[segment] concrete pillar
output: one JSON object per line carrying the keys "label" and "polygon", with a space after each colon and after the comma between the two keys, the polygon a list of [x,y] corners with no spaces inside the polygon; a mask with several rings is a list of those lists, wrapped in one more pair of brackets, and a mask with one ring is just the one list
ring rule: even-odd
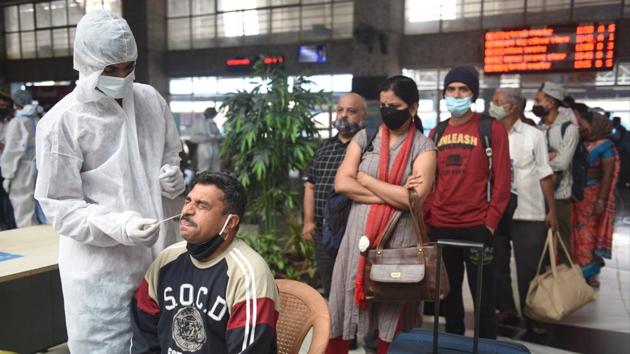
{"label": "concrete pillar", "polygon": [[354,23],[352,56],[353,90],[363,95],[369,99],[375,99],[377,85],[386,77],[401,73],[401,68],[399,57],[401,39],[403,34],[404,18],[404,0],[392,0],[388,1],[376,0],[362,0],[354,2]]}
{"label": "concrete pillar", "polygon": [[149,84],[158,90],[165,98],[168,93],[168,78],[165,71],[166,45],[167,32],[166,31],[166,0],[123,0],[123,16],[128,22],[136,40],[138,49],[138,58],[135,73],[137,82]]}

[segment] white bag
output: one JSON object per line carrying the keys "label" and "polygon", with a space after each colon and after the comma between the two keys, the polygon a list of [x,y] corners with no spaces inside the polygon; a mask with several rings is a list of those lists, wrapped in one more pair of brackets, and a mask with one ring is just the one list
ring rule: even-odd
{"label": "white bag", "polygon": [[[543,251],[540,258],[536,277],[530,283],[526,299],[525,313],[530,318],[542,321],[557,321],[596,298],[595,292],[586,282],[579,266],[574,264],[561,237],[558,234],[555,238],[560,244],[562,249],[571,263],[570,267],[564,264],[557,266],[553,231],[549,229]],[[550,259],[551,269],[543,274],[540,274],[541,267],[547,251]]]}

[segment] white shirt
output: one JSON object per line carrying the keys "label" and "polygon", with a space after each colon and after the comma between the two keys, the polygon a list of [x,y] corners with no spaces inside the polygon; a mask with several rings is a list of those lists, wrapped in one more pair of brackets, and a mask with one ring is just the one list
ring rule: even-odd
{"label": "white shirt", "polygon": [[[560,107],[558,109],[559,113],[556,119],[551,126],[545,124],[541,122],[539,127],[547,137],[550,150],[558,152],[558,155],[548,163],[554,172],[562,172],[560,183],[554,194],[554,199],[567,199],[571,198],[573,181],[571,170],[571,164],[579,139],[579,128],[575,123],[576,119],[572,110],[568,108]],[[563,137],[561,131],[561,127],[564,122],[569,122],[573,123],[568,126]]]}
{"label": "white shirt", "polygon": [[513,219],[517,220],[538,221],[545,221],[545,202],[540,182],[540,180],[554,173],[549,165],[547,147],[544,134],[535,127],[525,124],[519,118],[508,133],[509,139],[510,157],[513,169],[512,192],[518,195],[517,207],[514,214]]}

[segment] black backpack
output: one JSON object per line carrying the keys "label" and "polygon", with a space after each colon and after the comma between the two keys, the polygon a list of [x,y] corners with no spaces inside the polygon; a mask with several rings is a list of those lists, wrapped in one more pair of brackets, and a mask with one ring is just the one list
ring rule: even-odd
{"label": "black backpack", "polygon": [[[322,231],[322,244],[327,254],[334,259],[336,256],[342,239],[345,232],[347,221],[351,207],[353,201],[344,195],[337,193],[333,190],[328,197],[325,204]],[[366,127],[367,143],[362,151],[362,155],[367,151],[371,151],[373,141],[376,136],[378,131],[378,127]]]}
{"label": "black backpack", "polygon": [[[573,156],[571,166],[571,174],[573,179],[572,190],[572,197],[577,200],[581,201],[584,197],[584,190],[586,186],[587,178],[587,172],[589,164],[589,153],[582,139],[580,138]],[[561,138],[563,139],[567,129],[572,123],[571,121],[562,123],[561,128]],[[549,140],[549,129],[547,129],[547,142],[549,151],[551,151]],[[559,188],[560,180],[555,184],[555,189]]]}
{"label": "black backpack", "polygon": [[[488,173],[487,196],[487,200],[491,201],[492,185],[492,153],[491,126],[494,119],[486,115],[482,115],[478,124],[478,130],[479,134],[485,154],[488,160]],[[450,118],[441,122],[436,126],[433,138],[434,143],[437,145],[447,126]]]}

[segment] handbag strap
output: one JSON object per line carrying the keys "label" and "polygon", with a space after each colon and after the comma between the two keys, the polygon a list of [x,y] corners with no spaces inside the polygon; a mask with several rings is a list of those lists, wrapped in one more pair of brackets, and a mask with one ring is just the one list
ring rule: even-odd
{"label": "handbag strap", "polygon": [[389,222],[386,227],[385,231],[383,232],[383,236],[375,249],[379,250],[383,249],[385,245],[391,236],[402,214],[401,210],[396,210],[392,216]]}
{"label": "handbag strap", "polygon": [[571,267],[573,268],[574,267],[574,263],[570,254],[562,238],[559,233],[560,232],[556,232],[556,238],[559,242],[563,251],[564,251],[565,255],[569,262]]}
{"label": "handbag strap", "polygon": [[[548,251],[552,272],[555,276],[557,273],[557,267],[555,246],[554,239],[554,234],[552,229],[548,229],[547,236],[544,247],[540,257],[536,274],[540,274],[542,263],[544,259],[547,252]],[[555,240],[558,240],[564,253],[569,261],[571,267],[574,267],[574,264],[566,246],[559,234],[559,232],[555,232]]]}
{"label": "handbag strap", "polygon": [[423,215],[422,204],[420,198],[415,190],[416,189],[409,189],[409,197],[410,213],[412,217],[412,223],[418,245],[420,245],[430,242],[427,234],[426,226]]}
{"label": "handbag strap", "polygon": [[[541,269],[543,261],[545,258],[545,254],[546,256],[551,241],[553,236],[552,235],[552,231],[553,230],[549,229],[547,235],[543,250],[539,259],[539,261],[536,274],[540,274]],[[553,257],[549,257],[551,258],[552,266],[552,270],[555,270],[555,258]]]}
{"label": "handbag strap", "polygon": [[[423,218],[421,202],[417,192],[413,189],[409,189],[409,198],[410,212],[412,219],[412,224],[416,241],[416,245],[419,247],[429,242],[428,236],[426,230],[426,226]],[[397,210],[388,224],[380,241],[376,248],[379,250],[385,248],[385,245],[391,236],[399,219],[402,215],[401,211]]]}

